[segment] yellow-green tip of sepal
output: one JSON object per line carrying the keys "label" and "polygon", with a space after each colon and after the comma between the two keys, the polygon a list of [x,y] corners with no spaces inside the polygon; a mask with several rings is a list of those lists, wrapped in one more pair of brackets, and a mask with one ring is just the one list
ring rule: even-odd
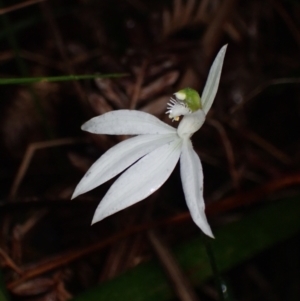
{"label": "yellow-green tip of sepal", "polygon": [[202,106],[201,99],[197,91],[191,88],[185,88],[175,93],[176,98],[179,100],[180,100],[185,103],[188,108],[193,112],[198,111],[196,110],[202,109]]}

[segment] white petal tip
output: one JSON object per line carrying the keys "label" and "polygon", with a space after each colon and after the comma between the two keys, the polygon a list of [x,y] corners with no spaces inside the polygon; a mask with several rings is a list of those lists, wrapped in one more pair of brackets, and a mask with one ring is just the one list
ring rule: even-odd
{"label": "white petal tip", "polygon": [[94,213],[92,220],[91,225],[93,225],[98,222],[102,220],[106,217],[110,215],[108,214],[104,214],[105,211],[102,210],[102,206],[100,209],[101,204],[102,203],[100,203],[97,208],[95,212]]}
{"label": "white petal tip", "polygon": [[72,200],[78,196],[84,193],[86,191],[82,191],[82,189],[79,189],[79,185],[78,184],[74,191],[71,197],[71,201]]}
{"label": "white petal tip", "polygon": [[219,54],[221,56],[225,56],[225,54],[227,50],[228,44],[226,44],[220,49]]}
{"label": "white petal tip", "polygon": [[228,44],[226,44],[220,49],[225,49],[226,50],[228,46]]}
{"label": "white petal tip", "polygon": [[78,194],[75,190],[72,196],[71,195],[71,200],[72,200],[78,196],[79,194],[79,192]]}
{"label": "white petal tip", "polygon": [[215,239],[215,237],[211,231],[211,230],[208,232],[204,232],[204,234],[205,234],[210,237],[210,238]]}
{"label": "white petal tip", "polygon": [[91,225],[93,225],[98,222],[102,220],[104,218],[98,218],[100,217],[96,216],[96,213],[95,213],[91,222]]}
{"label": "white petal tip", "polygon": [[81,126],[81,130],[86,131],[87,131],[86,123],[85,123]]}
{"label": "white petal tip", "polygon": [[[205,217],[205,221],[206,220],[204,224],[202,223],[201,222],[201,226],[200,228],[205,235],[209,236],[209,237],[214,239],[215,238],[209,225]],[[198,226],[200,226],[199,224]]]}
{"label": "white petal tip", "polygon": [[207,219],[204,225],[203,223],[200,228],[203,232],[205,235],[209,236],[209,237],[214,239],[215,238],[209,225],[207,221]]}
{"label": "white petal tip", "polygon": [[196,219],[193,219],[196,224],[201,230],[205,235],[209,236],[209,237],[214,239],[215,238],[213,234],[210,226],[206,218],[204,211],[203,211],[199,219],[199,215]]}

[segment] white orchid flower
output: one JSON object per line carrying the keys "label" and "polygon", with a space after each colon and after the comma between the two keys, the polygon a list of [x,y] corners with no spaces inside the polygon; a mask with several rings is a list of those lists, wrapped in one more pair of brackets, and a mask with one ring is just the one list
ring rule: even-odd
{"label": "white orchid flower", "polygon": [[190,138],[203,124],[217,92],[227,44],[220,50],[211,67],[201,100],[196,90],[187,88],[175,93],[169,104],[167,112],[172,119],[178,121],[180,116],[183,116],[177,129],[168,125],[152,115],[144,112],[133,110],[122,110],[112,111],[91,119],[82,126],[82,130],[98,134],[121,135],[139,135],[117,144],[100,157],[90,168],[75,189],[72,198],[91,190],[102,184],[127,169],[112,185],[97,208],[92,221],[93,224],[109,216],[144,199],[160,188],[169,177],[180,158],[180,170],[183,189],[187,204],[193,220],[207,236],[214,237],[206,218],[203,194],[203,174],[200,160],[193,148]]}

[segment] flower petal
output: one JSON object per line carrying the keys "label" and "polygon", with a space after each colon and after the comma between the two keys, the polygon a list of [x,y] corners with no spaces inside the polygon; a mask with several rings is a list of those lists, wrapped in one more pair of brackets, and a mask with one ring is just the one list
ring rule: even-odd
{"label": "flower petal", "polygon": [[142,157],[160,146],[174,140],[175,134],[168,134],[166,135],[144,135],[131,138],[121,142],[110,149],[99,158],[90,168],[77,186],[73,194],[72,199],[79,195],[91,190],[109,180],[121,172]]}
{"label": "flower petal", "polygon": [[175,133],[176,129],[163,122],[154,116],[150,114],[144,112],[133,110],[116,110],[104,114],[100,116],[95,117],[91,119],[82,125],[81,129],[89,132],[99,134],[122,135],[128,135],[151,134],[168,134]]}
{"label": "flower petal", "polygon": [[206,82],[201,98],[203,109],[205,113],[206,114],[207,114],[211,107],[218,89],[221,73],[227,45],[224,45],[219,52],[216,57],[210,69],[207,81]]}
{"label": "flower petal", "polygon": [[180,156],[182,140],[177,137],[172,141],[156,149],[141,159],[118,178],[114,184],[110,188],[100,203],[94,215],[92,223],[97,222],[110,215],[134,204],[142,200],[157,190],[169,177],[176,165]]}
{"label": "flower petal", "polygon": [[190,138],[195,132],[199,130],[205,121],[206,116],[202,109],[195,112],[185,115],[179,124],[177,131],[178,136],[182,138]]}
{"label": "flower petal", "polygon": [[186,200],[189,209],[193,220],[204,233],[210,237],[214,237],[212,233],[211,229],[207,221],[205,213],[205,206],[203,196],[203,175],[201,163],[199,157],[193,149],[191,141],[189,139],[185,139],[183,143],[181,156],[180,159],[180,165],[181,179]]}

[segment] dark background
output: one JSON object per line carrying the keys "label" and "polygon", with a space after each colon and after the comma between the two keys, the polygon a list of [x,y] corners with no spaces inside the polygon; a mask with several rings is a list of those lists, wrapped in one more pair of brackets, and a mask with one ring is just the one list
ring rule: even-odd
{"label": "dark background", "polygon": [[[70,197],[76,185],[91,164],[104,152],[125,137],[88,135],[80,130],[81,124],[90,118],[111,110],[129,108],[149,112],[169,123],[165,113],[167,101],[173,93],[184,87],[192,87],[201,93],[211,64],[217,52],[224,44],[228,44],[219,90],[205,124],[193,137],[193,144],[202,161],[205,179],[204,186],[208,217],[216,236],[213,246],[218,267],[227,286],[227,300],[300,300],[299,227],[300,139],[300,2],[291,0],[245,1],[224,0],[196,1],[95,0],[23,2],[0,0],[0,79],[26,77],[45,77],[76,74],[127,74],[120,78],[57,82],[40,82],[29,85],[0,85],[0,261],[3,278],[2,291],[6,287],[10,300],[68,300],[79,297],[84,300],[190,300],[179,296],[171,279],[178,277],[168,269],[161,281],[152,269],[164,266],[170,257],[175,256],[173,264],[181,267],[184,277],[183,288],[187,291],[194,290],[198,300],[219,300],[211,273],[205,253],[190,243],[199,238],[199,248],[204,246],[199,230],[190,220],[182,191],[178,167],[161,189],[143,202],[114,215],[90,228],[90,223],[94,210],[112,181],[72,201]],[[152,228],[167,252],[162,257],[155,253],[155,243],[148,234]],[[153,279],[140,287],[139,280],[149,278]],[[108,293],[110,286],[117,297]],[[18,7],[21,2],[27,6]]]}

